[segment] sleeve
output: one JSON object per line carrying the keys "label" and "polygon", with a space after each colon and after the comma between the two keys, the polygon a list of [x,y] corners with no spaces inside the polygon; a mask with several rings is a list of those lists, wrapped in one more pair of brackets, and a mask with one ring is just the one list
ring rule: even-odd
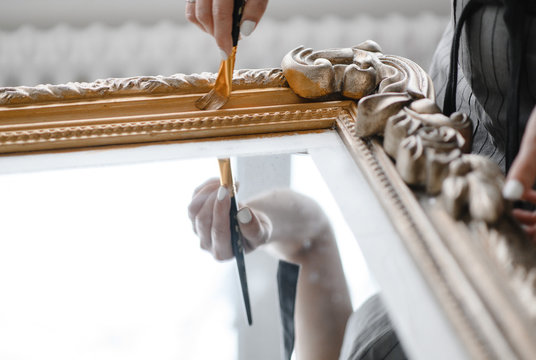
{"label": "sleeve", "polygon": [[370,298],[357,310],[350,317],[347,324],[344,341],[342,346],[340,360],[407,360],[406,356],[389,319],[385,308],[378,294]]}

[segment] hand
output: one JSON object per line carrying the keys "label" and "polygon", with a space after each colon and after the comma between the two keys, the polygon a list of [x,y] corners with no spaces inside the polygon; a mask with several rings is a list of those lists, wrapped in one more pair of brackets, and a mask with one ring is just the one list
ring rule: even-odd
{"label": "hand", "polygon": [[[512,165],[507,176],[506,183],[503,192],[504,197],[511,200],[517,200],[521,199],[536,204],[536,191],[532,189],[536,178],[536,106],[531,114],[525,130],[519,152]],[[530,211],[518,209],[514,209],[513,214],[523,226],[530,237],[536,240],[536,213]]]}
{"label": "hand", "polygon": [[[290,190],[273,190],[248,202],[248,207],[243,207],[237,214],[240,228],[245,238],[245,248],[250,251],[262,245],[272,250],[278,257],[301,265],[296,302],[296,352],[301,359],[338,359],[347,320],[352,308],[345,278],[331,226],[322,208],[313,200]],[[217,260],[233,258],[230,242],[229,217],[230,203],[229,192],[219,185],[218,179],[210,179],[196,189],[188,209],[190,219],[201,243],[201,247],[211,252]]]}
{"label": "hand", "polygon": [[[230,236],[230,223],[229,214],[231,203],[229,192],[225,187],[221,186],[218,179],[211,179],[195,189],[191,202],[188,208],[189,217],[192,222],[194,232],[199,236],[201,248],[210,252],[218,260],[225,260],[233,258]],[[245,238],[244,247],[246,251],[250,251],[267,242],[270,237],[272,230],[272,226],[268,217],[261,212],[255,212],[247,207],[243,207],[237,214],[240,228]]]}
{"label": "hand", "polygon": [[[232,26],[233,0],[186,0],[185,13],[187,20],[197,25],[204,31],[208,33],[214,37],[218,46],[222,52],[222,58],[226,59],[231,52],[232,48],[231,30]],[[241,35],[245,37],[250,35],[258,23],[265,12],[268,0],[248,0],[245,5],[240,28]]]}
{"label": "hand", "polygon": [[[301,264],[317,257],[310,255],[328,247],[336,248],[335,241],[329,221],[321,207],[312,199],[288,189],[281,189],[269,192],[249,201],[247,206],[241,208],[237,215],[240,228],[245,239],[244,248],[248,252],[266,244],[266,249],[278,258]],[[217,260],[225,260],[233,257],[230,241],[230,225],[229,221],[230,199],[227,188],[221,187],[217,179],[210,179],[195,190],[188,211],[195,232],[199,237],[201,247],[212,253]]]}

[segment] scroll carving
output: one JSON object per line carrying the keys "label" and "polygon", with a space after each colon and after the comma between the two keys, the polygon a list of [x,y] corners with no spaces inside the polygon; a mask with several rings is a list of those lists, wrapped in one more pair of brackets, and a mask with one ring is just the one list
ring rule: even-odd
{"label": "scroll carving", "polygon": [[[368,42],[347,49],[315,51],[298,48],[286,56],[281,69],[234,71],[233,87],[238,90],[228,108],[211,112],[198,111],[192,106],[199,93],[208,91],[215,78],[214,74],[183,75],[101,80],[91,83],[9,88],[0,89],[0,155],[23,156],[27,153],[115,147],[217,139],[263,137],[336,129],[381,203],[387,210],[400,237],[460,335],[481,358],[513,358],[494,354],[503,354],[503,338],[512,343],[512,353],[521,349],[529,360],[534,353],[534,327],[536,323],[536,250],[532,243],[523,240],[521,230],[506,213],[511,205],[502,198],[500,190],[504,180],[498,167],[482,157],[465,154],[471,146],[471,121],[464,114],[442,115],[435,103],[430,78],[414,63],[406,59],[383,54],[376,43]],[[300,96],[330,101],[308,101],[298,98],[288,85]],[[342,97],[352,100],[336,101]]]}
{"label": "scroll carving", "polygon": [[369,40],[351,48],[316,51],[299,47],[287,54],[282,61],[283,72],[291,88],[302,97],[315,99],[336,96],[359,100],[358,113],[360,120],[355,126],[359,136],[370,136],[382,131],[389,116],[394,115],[413,100],[425,98],[435,99],[433,89],[428,76],[418,65],[407,59],[395,56],[382,54],[379,45]]}
{"label": "scroll carving", "polygon": [[[489,163],[485,165],[494,171],[481,171],[474,156],[465,155],[470,149],[472,138],[472,123],[465,114],[455,113],[448,117],[442,114],[435,103],[433,86],[427,74],[417,65],[408,59],[383,54],[378,44],[370,40],[351,48],[315,51],[299,47],[287,54],[282,62],[283,72],[291,88],[302,97],[317,99],[336,97],[350,98],[358,101],[358,119],[355,125],[356,135],[362,137],[382,134],[385,151],[395,160],[397,169],[406,183],[413,186],[420,186],[431,196],[441,195],[446,209],[453,217],[460,218],[467,209],[473,219],[492,224],[500,218],[506,205],[500,192],[502,175],[497,165]],[[451,164],[461,162],[474,165],[469,172],[454,174]]]}
{"label": "scroll carving", "polygon": [[[414,63],[406,59],[382,54],[378,45],[369,41],[352,48],[317,51],[300,47],[286,55],[282,63],[283,72],[291,88],[301,97],[316,99],[349,98],[358,101],[357,120],[350,128],[357,137],[383,136],[383,149],[395,161],[397,170],[404,181],[415,189],[439,200],[437,204],[443,208],[452,218],[461,220],[468,224],[474,236],[482,240],[484,247],[495,261],[505,269],[510,279],[510,283],[532,317],[536,317],[536,248],[527,242],[519,241],[523,236],[522,231],[505,212],[512,205],[503,198],[501,190],[504,184],[504,176],[498,166],[490,160],[481,156],[468,154],[471,148],[472,134],[472,123],[466,114],[454,113],[450,116],[443,115],[435,103],[434,92],[428,75]],[[510,241],[505,233],[513,236]]]}

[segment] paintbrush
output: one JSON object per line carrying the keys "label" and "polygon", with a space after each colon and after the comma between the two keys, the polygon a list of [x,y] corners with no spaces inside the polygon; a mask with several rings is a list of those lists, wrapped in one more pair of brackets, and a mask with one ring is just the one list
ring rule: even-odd
{"label": "paintbrush", "polygon": [[232,80],[240,28],[240,23],[245,2],[244,0],[234,0],[232,29],[231,33],[233,45],[231,53],[227,59],[222,60],[214,86],[210,91],[195,102],[196,107],[201,110],[216,110],[222,107],[229,99],[230,94],[232,90]]}
{"label": "paintbrush", "polygon": [[241,286],[242,293],[247,316],[248,324],[252,326],[252,319],[246,272],[245,268],[244,249],[244,239],[239,227],[237,216],[237,212],[238,208],[235,194],[236,194],[231,168],[230,159],[226,158],[224,159],[218,159],[220,170],[220,181],[221,185],[226,187],[229,191],[231,200],[230,217],[230,227],[232,251],[236,260]]}

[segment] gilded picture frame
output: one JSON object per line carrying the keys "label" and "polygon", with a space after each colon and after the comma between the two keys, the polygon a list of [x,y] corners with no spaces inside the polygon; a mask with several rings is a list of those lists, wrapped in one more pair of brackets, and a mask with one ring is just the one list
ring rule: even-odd
{"label": "gilded picture frame", "polygon": [[[195,100],[208,91],[216,79],[214,73],[101,80],[91,83],[76,83],[0,89],[0,157],[18,158],[36,154],[51,154],[119,148],[140,148],[151,145],[205,143],[244,139],[253,142],[257,139],[271,140],[290,135],[328,134],[336,138],[355,172],[342,179],[329,180],[333,159],[315,150],[310,151],[331,188],[342,187],[346,195],[335,196],[349,221],[358,225],[363,219],[355,218],[351,212],[352,204],[362,201],[347,180],[357,175],[366,181],[360,191],[370,192],[396,235],[380,245],[358,239],[372,271],[384,291],[387,305],[408,352],[415,358],[428,359],[434,351],[449,358],[502,359],[530,359],[536,351],[536,320],[534,250],[524,239],[521,231],[505,210],[492,223],[469,216],[453,217],[438,194],[430,194],[421,186],[408,183],[391,157],[385,152],[383,137],[368,133],[363,137],[363,113],[368,105],[338,94],[322,94],[313,100],[297,95],[287,71],[293,59],[309,56],[298,49],[288,55],[286,73],[283,69],[235,70],[232,97],[221,110],[201,111],[194,106]],[[434,100],[433,85],[422,70],[405,59],[379,57],[382,63],[399,61],[407,66],[409,82],[417,79],[422,98]],[[413,96],[407,86],[397,91],[385,91],[390,98],[396,97],[396,109],[389,117],[410,106],[408,100],[399,101],[401,97]],[[446,349],[431,348],[426,344],[425,333],[445,336],[433,342]],[[408,275],[406,287],[397,286],[396,270]],[[391,258],[401,266],[386,270],[382,258]],[[418,312],[421,306],[423,319],[407,320]],[[312,60],[311,67],[327,65]],[[374,53],[379,51],[363,45],[364,50]],[[410,268],[406,273],[400,267]]]}

